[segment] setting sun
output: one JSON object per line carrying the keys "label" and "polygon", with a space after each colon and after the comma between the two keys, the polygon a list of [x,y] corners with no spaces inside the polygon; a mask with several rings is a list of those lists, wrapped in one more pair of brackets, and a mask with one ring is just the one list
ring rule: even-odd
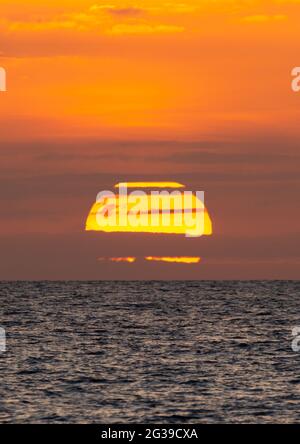
{"label": "setting sun", "polygon": [[[184,188],[184,185],[172,182],[136,182],[134,183],[122,183],[115,186],[119,190],[119,194],[115,195],[110,192],[102,192],[100,197],[98,197],[89,214],[86,224],[86,231],[120,232],[164,234],[183,234],[190,236],[212,235],[212,222],[202,200],[198,196],[191,193],[176,191],[169,192],[167,188]],[[147,189],[147,192],[136,190],[127,196],[127,188],[132,189],[140,188]],[[121,194],[125,189],[126,195]]]}

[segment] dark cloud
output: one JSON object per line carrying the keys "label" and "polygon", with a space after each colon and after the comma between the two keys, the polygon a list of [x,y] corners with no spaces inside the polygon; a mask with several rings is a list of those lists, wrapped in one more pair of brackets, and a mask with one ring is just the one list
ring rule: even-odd
{"label": "dark cloud", "polygon": [[106,10],[111,14],[113,15],[126,17],[137,16],[146,13],[146,10],[141,8],[133,7],[120,8],[114,7],[109,8],[109,6]]}
{"label": "dark cloud", "polygon": [[[175,269],[177,279],[226,278],[296,278],[299,273],[299,206],[300,178],[297,169],[299,162],[296,139],[289,141],[274,135],[268,136],[269,146],[263,139],[249,137],[233,141],[224,140],[174,141],[147,141],[64,140],[9,143],[1,153],[0,197],[2,204],[0,209],[1,241],[0,262],[2,279],[87,279],[174,278],[174,266],[139,262],[133,265],[98,263],[97,256],[163,256],[192,255],[204,257],[203,263],[197,268],[180,266]],[[190,190],[205,190],[206,203],[213,220],[214,236],[191,240],[178,236],[108,235],[84,232],[85,220],[98,192],[110,188],[118,181],[173,180],[185,183]],[[139,167],[129,170],[128,165],[137,165],[136,155],[143,160]],[[157,172],[157,166],[165,169]],[[121,162],[115,163],[117,157]]]}
{"label": "dark cloud", "polygon": [[300,162],[300,153],[293,154],[291,153],[276,153],[271,154],[268,152],[255,152],[255,147],[254,145],[252,151],[244,152],[224,151],[226,152],[210,151],[194,151],[176,152],[171,155],[159,157],[160,161],[184,164],[192,164],[194,165],[199,163],[204,164],[225,164],[236,165],[234,164],[244,165],[255,164],[253,165],[266,164],[273,164],[280,163],[281,167],[285,164],[293,165],[296,159]]}
{"label": "dark cloud", "polygon": [[[266,237],[258,236],[254,239],[247,239],[239,237],[208,237],[190,241],[182,237],[175,244],[174,237],[156,236],[104,235],[100,233],[83,233],[73,234],[54,234],[50,235],[32,234],[1,237],[0,261],[1,261],[0,279],[38,280],[43,279],[65,280],[132,279],[174,279],[174,272],[177,279],[237,279],[274,279],[297,279],[299,275],[299,235],[294,234]],[[203,259],[202,264],[194,266],[146,263],[141,259],[147,255],[187,255],[201,255]],[[117,264],[97,261],[97,257],[128,256],[128,252],[138,258],[135,264]]]}

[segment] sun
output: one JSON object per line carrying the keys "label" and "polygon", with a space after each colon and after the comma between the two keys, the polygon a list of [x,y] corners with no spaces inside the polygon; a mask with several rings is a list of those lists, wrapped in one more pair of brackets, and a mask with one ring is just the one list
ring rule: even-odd
{"label": "sun", "polygon": [[199,194],[186,191],[183,184],[176,182],[125,182],[114,185],[114,189],[118,192],[107,191],[99,193],[96,200],[91,209],[86,222],[86,231],[100,231],[108,233],[116,232],[121,233],[179,234],[189,237],[198,237],[212,234],[212,222],[209,214],[204,204],[204,193]]}

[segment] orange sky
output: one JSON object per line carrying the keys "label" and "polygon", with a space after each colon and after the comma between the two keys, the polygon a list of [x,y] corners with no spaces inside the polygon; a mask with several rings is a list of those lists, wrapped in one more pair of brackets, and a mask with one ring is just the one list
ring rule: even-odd
{"label": "orange sky", "polygon": [[[206,255],[212,266],[207,271],[203,262],[204,277],[262,277],[267,276],[299,277],[299,257],[294,240],[299,238],[297,197],[299,192],[300,95],[291,91],[291,69],[300,65],[300,43],[299,36],[300,0],[229,0],[177,1],[145,0],[141,1],[33,0],[0,0],[0,65],[7,70],[8,92],[0,94],[0,139],[2,216],[0,222],[2,236],[20,236],[30,250],[30,263],[24,277],[78,276],[77,262],[64,273],[61,268],[52,274],[51,251],[36,253],[37,235],[48,245],[49,236],[80,236],[88,209],[99,190],[122,180],[179,180],[196,189],[205,190],[208,207],[212,212],[216,233],[210,244],[205,241]],[[19,262],[25,253],[18,250],[18,241],[12,249],[9,244],[0,259],[3,265],[3,278],[20,276]],[[144,256],[202,255],[201,244],[197,248],[188,244],[183,251],[143,251]],[[277,251],[262,247],[262,239],[270,245],[279,242]],[[116,252],[116,256],[129,256],[135,252]],[[38,256],[43,258],[41,270],[37,272]],[[98,269],[94,268],[91,276],[97,278]],[[250,243],[257,238],[257,249]],[[103,254],[99,251],[94,253],[94,259]]]}
{"label": "orange sky", "polygon": [[153,1],[125,2],[121,1],[105,2],[67,0],[46,2],[34,1],[0,1],[1,17],[0,21],[2,62],[9,72],[9,92],[0,111],[0,117],[6,124],[6,134],[17,121],[35,121],[18,133],[19,137],[23,133],[46,137],[54,131],[65,136],[74,135],[116,137],[168,137],[172,136],[194,138],[217,130],[225,132],[230,131],[234,121],[239,125],[238,131],[255,126],[270,126],[280,122],[282,127],[296,131],[299,114],[296,97],[288,93],[291,69],[298,61],[299,40],[297,31],[300,17],[300,3],[295,0],[257,1],[236,1],[232,0],[171,2]]}

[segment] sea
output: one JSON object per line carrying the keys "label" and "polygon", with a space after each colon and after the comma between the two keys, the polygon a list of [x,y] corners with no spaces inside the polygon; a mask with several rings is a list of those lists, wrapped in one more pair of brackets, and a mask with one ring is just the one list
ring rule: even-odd
{"label": "sea", "polygon": [[300,336],[300,281],[161,281],[13,282],[4,282],[0,282],[0,327],[6,343],[0,352],[0,423],[168,424],[237,423],[292,423],[300,421],[300,342],[297,338],[297,326]]}

